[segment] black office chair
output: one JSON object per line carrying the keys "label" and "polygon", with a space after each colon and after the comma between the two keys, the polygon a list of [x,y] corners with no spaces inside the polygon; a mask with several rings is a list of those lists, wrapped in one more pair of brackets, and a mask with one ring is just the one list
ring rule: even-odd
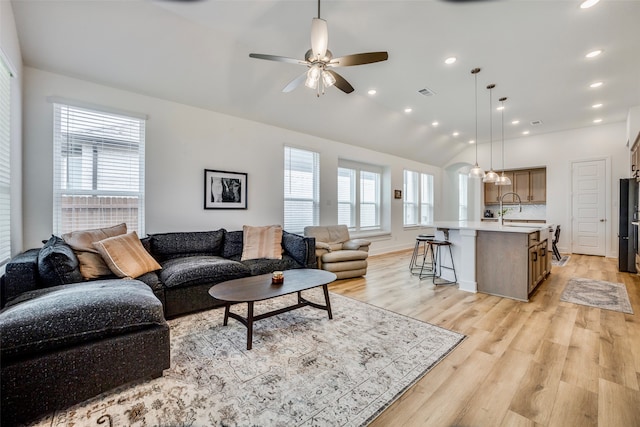
{"label": "black office chair", "polygon": [[559,261],[560,261],[561,257],[560,253],[557,247],[557,243],[559,240],[560,233],[561,229],[560,230],[560,225],[557,225],[555,231],[554,236],[552,242],[552,248],[554,257]]}

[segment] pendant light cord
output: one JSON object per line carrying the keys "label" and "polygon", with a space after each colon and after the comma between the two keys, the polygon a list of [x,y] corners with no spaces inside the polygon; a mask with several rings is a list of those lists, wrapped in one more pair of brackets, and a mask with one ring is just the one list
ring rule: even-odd
{"label": "pendant light cord", "polygon": [[490,121],[489,119],[490,127],[490,171],[493,171],[492,158],[493,160],[492,147],[493,136],[492,133],[492,91],[496,84],[492,84],[487,86],[489,90],[490,94],[490,103],[489,101],[490,109],[490,117],[489,115]]}
{"label": "pendant light cord", "polygon": [[502,153],[502,167],[503,171],[502,173],[504,176],[504,123],[504,102],[508,99],[505,97],[501,98],[500,97],[501,107],[501,127]]}

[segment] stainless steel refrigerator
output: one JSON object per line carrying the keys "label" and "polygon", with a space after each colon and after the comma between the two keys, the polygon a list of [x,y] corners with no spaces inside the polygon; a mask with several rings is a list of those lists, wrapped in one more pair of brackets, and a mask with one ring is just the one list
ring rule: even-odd
{"label": "stainless steel refrigerator", "polygon": [[638,252],[638,189],[638,183],[635,178],[629,179],[620,179],[620,204],[619,227],[619,271],[626,272],[637,273],[636,266],[636,255]]}

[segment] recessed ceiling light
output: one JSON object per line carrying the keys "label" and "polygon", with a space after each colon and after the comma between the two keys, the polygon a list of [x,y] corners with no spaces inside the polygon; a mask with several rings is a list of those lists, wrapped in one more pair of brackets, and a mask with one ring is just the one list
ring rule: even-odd
{"label": "recessed ceiling light", "polygon": [[593,58],[599,56],[603,51],[599,49],[590,52],[585,55],[586,58]]}
{"label": "recessed ceiling light", "polygon": [[469,144],[473,144],[476,142],[474,140],[470,140],[469,143]]}
{"label": "recessed ceiling light", "polygon": [[433,123],[432,121],[432,126],[436,127],[440,124],[439,123],[438,121],[434,121]]}
{"label": "recessed ceiling light", "polygon": [[599,87],[603,85],[603,82],[599,81],[600,82],[595,82],[591,84],[590,85],[591,88],[595,88]]}
{"label": "recessed ceiling light", "polygon": [[603,104],[602,103],[598,103],[593,105],[592,106],[593,109],[602,107]]}
{"label": "recessed ceiling light", "polygon": [[406,113],[410,113],[412,112],[412,108],[408,107],[404,109],[405,114]]}
{"label": "recessed ceiling light", "polygon": [[514,120],[510,123],[512,123],[512,125],[516,125],[520,123],[520,120]]}
{"label": "recessed ceiling light", "polygon": [[455,133],[454,131],[452,135],[455,137],[459,136],[459,132],[456,131]]}
{"label": "recessed ceiling light", "polygon": [[530,131],[526,130],[521,133],[524,135],[529,135],[530,133]]}
{"label": "recessed ceiling light", "polygon": [[580,8],[585,9],[589,8],[593,6],[599,2],[599,0],[585,0],[580,4]]}
{"label": "recessed ceiling light", "polygon": [[369,95],[374,95],[378,92],[374,89],[370,89],[368,92]]}
{"label": "recessed ceiling light", "polygon": [[598,118],[599,119],[595,119],[594,118],[593,123],[598,123],[602,122],[602,119]]}
{"label": "recessed ceiling light", "polygon": [[450,57],[445,60],[445,64],[450,65],[456,62],[457,60],[457,58],[455,57]]}

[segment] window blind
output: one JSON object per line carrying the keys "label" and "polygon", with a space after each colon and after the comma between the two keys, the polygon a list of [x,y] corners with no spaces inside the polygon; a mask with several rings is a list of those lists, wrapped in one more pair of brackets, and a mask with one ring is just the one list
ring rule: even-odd
{"label": "window blind", "polygon": [[144,236],[144,179],[145,123],[143,119],[64,104],[54,103],[54,232],[58,235],[75,230],[105,227],[124,222],[129,230]]}
{"label": "window blind", "polygon": [[360,214],[359,229],[373,229],[380,228],[380,184],[381,176],[379,173],[362,170],[360,172]]}
{"label": "window blind", "polygon": [[404,173],[404,226],[418,225],[419,188],[418,173],[413,171],[405,170]]}
{"label": "window blind", "polygon": [[433,175],[406,170],[404,172],[404,226],[424,225],[433,223],[434,215],[434,205]]}
{"label": "window blind", "polygon": [[11,74],[8,68],[0,56],[0,265],[4,264],[11,258],[11,194],[10,137],[11,109]]}
{"label": "window blind", "polygon": [[318,225],[319,221],[319,154],[315,152],[286,146],[284,150],[284,229],[293,233],[302,233],[305,226]]}
{"label": "window blind", "polygon": [[352,228],[356,225],[355,221],[356,187],[356,171],[353,169],[338,167],[338,223],[341,224],[347,225],[348,228]]}
{"label": "window blind", "polygon": [[434,206],[433,197],[433,176],[429,174],[421,173],[421,195],[420,199],[421,203],[420,220],[421,225],[429,224],[433,224],[433,204]]}

